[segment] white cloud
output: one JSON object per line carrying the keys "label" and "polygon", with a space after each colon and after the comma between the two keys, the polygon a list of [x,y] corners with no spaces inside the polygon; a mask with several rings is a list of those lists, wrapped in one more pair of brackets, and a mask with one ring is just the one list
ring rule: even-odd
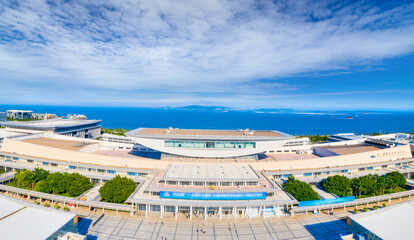
{"label": "white cloud", "polygon": [[[127,94],[124,99],[112,98],[113,102],[128,103],[138,93],[156,92],[154,96],[148,95],[148,101],[172,102],[181,99],[207,102],[209,98],[205,94],[230,93],[225,101],[237,100],[237,96],[252,93],[260,93],[269,97],[297,89],[296,85],[278,81],[279,78],[318,73],[335,70],[348,70],[354,66],[370,64],[385,59],[412,53],[414,49],[414,4],[407,4],[385,9],[374,6],[352,4],[345,6],[329,1],[290,1],[273,3],[269,1],[115,1],[81,1],[48,1],[36,0],[0,5],[0,74],[0,84],[13,88],[24,85],[34,99],[44,101],[48,97],[36,98],[36,94],[46,93],[52,89],[61,89],[66,99],[56,99],[65,102],[74,91],[81,101],[88,101],[93,92],[111,91],[105,101],[111,101],[111,96]],[[263,83],[262,79],[274,79]],[[219,102],[217,97],[210,101]],[[0,94],[8,92],[0,89]]]}

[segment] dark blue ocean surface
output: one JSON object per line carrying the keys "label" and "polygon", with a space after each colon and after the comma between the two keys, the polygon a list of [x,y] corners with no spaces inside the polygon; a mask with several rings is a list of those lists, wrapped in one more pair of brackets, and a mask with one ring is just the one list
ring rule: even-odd
{"label": "dark blue ocean surface", "polygon": [[[243,129],[247,128],[255,130],[277,130],[291,134],[327,134],[351,132],[359,133],[382,132],[401,132],[414,131],[414,112],[372,112],[368,114],[356,111],[354,112],[320,112],[316,114],[306,113],[259,113],[255,111],[241,111],[193,110],[169,109],[137,108],[109,107],[31,106],[24,106],[0,105],[0,111],[12,109],[31,110],[38,113],[55,113],[61,116],[65,116],[68,114],[84,114],[90,119],[102,119],[102,127],[111,128],[121,128],[132,129],[142,127],[150,127],[161,128],[165,127],[184,128],[215,129]],[[346,117],[353,117],[353,119],[346,119]]]}

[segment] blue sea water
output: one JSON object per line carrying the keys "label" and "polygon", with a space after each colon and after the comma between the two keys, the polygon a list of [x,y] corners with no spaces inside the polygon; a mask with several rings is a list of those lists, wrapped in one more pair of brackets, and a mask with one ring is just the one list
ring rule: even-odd
{"label": "blue sea water", "polygon": [[[111,128],[121,128],[132,129],[142,127],[149,127],[162,128],[167,127],[182,128],[217,129],[243,129],[247,128],[257,130],[277,130],[291,134],[327,134],[351,132],[357,133],[388,132],[401,132],[414,131],[414,112],[378,112],[367,114],[363,114],[360,112],[320,112],[316,114],[290,113],[260,113],[253,111],[241,111],[193,110],[146,108],[108,107],[82,107],[60,106],[28,106],[0,105],[0,111],[11,109],[31,110],[40,113],[55,113],[61,116],[65,116],[68,114],[84,114],[90,119],[102,119],[102,127]],[[346,119],[347,116],[352,116],[354,119]]]}

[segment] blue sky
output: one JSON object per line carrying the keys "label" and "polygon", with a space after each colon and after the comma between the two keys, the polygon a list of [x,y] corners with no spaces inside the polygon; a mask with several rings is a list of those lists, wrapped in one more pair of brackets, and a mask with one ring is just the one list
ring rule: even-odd
{"label": "blue sky", "polygon": [[237,108],[355,109],[381,109],[414,110],[414,3],[410,1],[258,1],[249,0],[223,1],[218,0],[200,1],[195,0],[181,1],[124,1],[118,0],[96,1],[83,0],[73,1],[0,1],[0,104],[20,104],[151,107],[196,105],[216,105]]}

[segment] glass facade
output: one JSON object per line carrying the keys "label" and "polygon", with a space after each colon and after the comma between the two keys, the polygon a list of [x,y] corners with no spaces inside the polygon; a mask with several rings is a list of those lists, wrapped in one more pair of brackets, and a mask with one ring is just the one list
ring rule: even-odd
{"label": "glass facade", "polygon": [[214,148],[219,149],[228,148],[232,149],[237,148],[242,149],[255,148],[255,142],[240,142],[214,141],[165,141],[165,147],[189,148]]}

